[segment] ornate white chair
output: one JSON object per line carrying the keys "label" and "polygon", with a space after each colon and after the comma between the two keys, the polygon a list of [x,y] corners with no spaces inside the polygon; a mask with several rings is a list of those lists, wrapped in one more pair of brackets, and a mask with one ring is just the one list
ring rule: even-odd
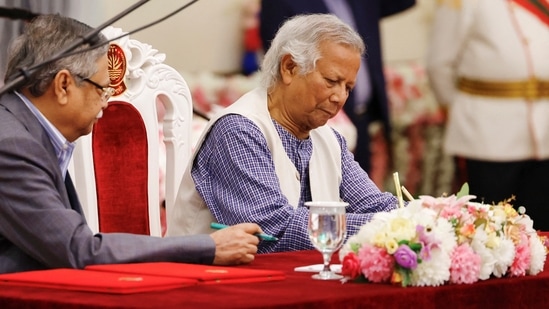
{"label": "ornate white chair", "polygon": [[[150,46],[126,36],[111,43],[108,56],[111,85],[116,91],[102,117],[94,127],[92,133],[79,139],[74,153],[70,170],[88,223],[94,232],[124,232],[162,236],[161,213],[161,197],[165,191],[166,216],[169,216],[174,203],[177,190],[191,151],[192,99],[188,86],[180,74],[173,68],[163,63],[165,56]],[[102,31],[109,38],[114,38],[123,34],[121,29],[110,27]],[[159,173],[165,169],[164,182],[160,183]],[[160,136],[164,137],[163,144]]]}

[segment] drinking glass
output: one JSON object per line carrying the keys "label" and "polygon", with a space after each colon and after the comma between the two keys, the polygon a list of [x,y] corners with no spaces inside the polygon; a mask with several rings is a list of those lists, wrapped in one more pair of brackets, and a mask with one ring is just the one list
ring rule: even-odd
{"label": "drinking glass", "polygon": [[305,206],[309,207],[308,234],[313,246],[323,255],[323,268],[319,273],[312,276],[315,279],[324,280],[341,279],[343,276],[333,273],[330,268],[330,261],[333,253],[341,247],[346,236],[346,212],[345,210],[349,203],[344,202],[326,201],[319,201],[317,202],[306,202]]}

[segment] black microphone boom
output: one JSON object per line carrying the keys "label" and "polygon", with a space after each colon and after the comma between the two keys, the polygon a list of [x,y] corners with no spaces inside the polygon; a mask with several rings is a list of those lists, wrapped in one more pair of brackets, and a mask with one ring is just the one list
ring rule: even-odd
{"label": "black microphone boom", "polygon": [[0,7],[0,17],[3,17],[12,19],[16,20],[20,19],[22,20],[29,21],[31,20],[35,17],[40,15],[24,9],[16,8],[14,8]]}
{"label": "black microphone boom", "polygon": [[146,3],[151,0],[141,0],[123,11],[91,31],[72,44],[61,51],[46,61],[29,68],[21,68],[19,76],[18,76],[6,84],[0,91],[0,95],[18,88],[26,82],[30,78],[31,78],[38,68],[44,65],[65,57],[69,53],[78,47],[84,44],[91,44],[96,41],[96,35],[104,29]]}

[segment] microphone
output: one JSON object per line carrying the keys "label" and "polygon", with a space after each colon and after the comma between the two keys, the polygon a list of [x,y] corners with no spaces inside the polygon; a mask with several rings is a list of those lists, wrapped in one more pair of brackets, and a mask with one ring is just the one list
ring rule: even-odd
{"label": "microphone", "polygon": [[[151,0],[141,0],[99,26],[92,30],[75,42],[62,50],[49,59],[30,68],[20,68],[18,76],[6,84],[0,91],[0,96],[7,92],[11,91],[18,88],[31,78],[38,68],[52,62],[62,58],[78,47],[84,44],[88,44],[92,47],[94,42],[97,43],[97,35],[104,29]],[[97,45],[92,48],[98,47]]]}
{"label": "microphone", "polygon": [[37,14],[30,11],[18,8],[14,8],[0,7],[0,17],[3,17],[18,20],[16,19],[21,19],[27,21],[29,21],[41,14]]}

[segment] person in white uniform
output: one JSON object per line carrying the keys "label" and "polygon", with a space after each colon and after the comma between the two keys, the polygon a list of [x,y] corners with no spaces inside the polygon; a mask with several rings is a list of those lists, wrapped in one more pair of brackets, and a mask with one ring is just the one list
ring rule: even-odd
{"label": "person in white uniform", "polygon": [[471,194],[477,195],[477,200],[492,204],[515,196],[514,206],[526,206],[526,211],[534,220],[534,228],[541,230],[549,230],[549,205],[546,195],[549,190],[549,112],[549,3],[541,0],[439,0],[436,9],[427,59],[427,68],[432,88],[440,103],[447,106],[448,120],[444,145],[445,151],[465,163],[465,179],[469,184]]}

